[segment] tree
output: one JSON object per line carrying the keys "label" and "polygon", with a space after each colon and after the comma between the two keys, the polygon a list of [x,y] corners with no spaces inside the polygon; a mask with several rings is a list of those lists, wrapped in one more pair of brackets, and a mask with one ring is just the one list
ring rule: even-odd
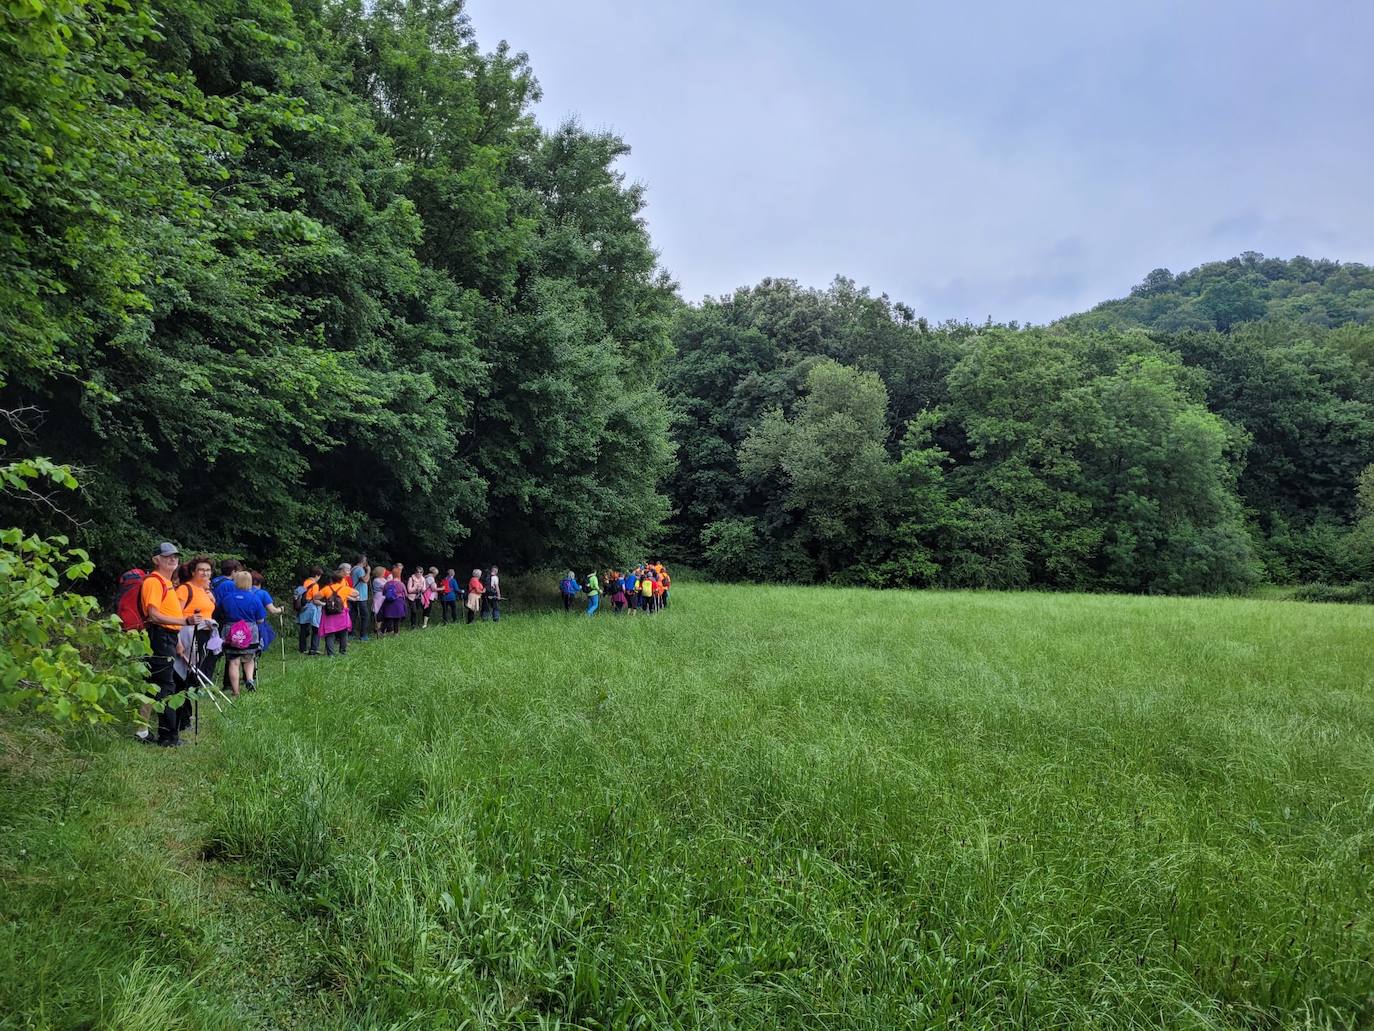
{"label": "tree", "polygon": [[810,569],[792,568],[793,573],[826,580],[862,559],[878,557],[865,552],[885,538],[893,485],[893,465],[884,447],[887,434],[887,390],[878,376],[825,360],[810,368],[804,395],[792,420],[775,408],[750,433],[739,451],[739,466],[746,483],[763,498],[763,524],[772,535],[784,537],[783,555],[804,557]]}

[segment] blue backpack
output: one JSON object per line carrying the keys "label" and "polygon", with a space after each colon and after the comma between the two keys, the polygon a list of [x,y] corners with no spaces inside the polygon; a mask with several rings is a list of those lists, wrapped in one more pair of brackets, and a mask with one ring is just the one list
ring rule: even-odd
{"label": "blue backpack", "polygon": [[574,578],[564,577],[560,584],[560,590],[563,595],[573,595],[579,592],[579,586]]}

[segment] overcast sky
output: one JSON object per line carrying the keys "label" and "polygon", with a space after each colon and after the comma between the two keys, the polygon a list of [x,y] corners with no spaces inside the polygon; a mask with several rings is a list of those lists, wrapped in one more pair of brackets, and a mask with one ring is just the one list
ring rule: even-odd
{"label": "overcast sky", "polygon": [[911,2],[780,0],[469,0],[468,10],[483,50],[503,39],[528,54],[544,93],[537,117],[548,126],[574,115],[588,128],[614,130],[634,148],[621,170],[648,188],[647,220],[663,263],[692,301],[775,275],[821,287],[842,273],[931,317],[1044,321],[1123,294],[1156,266],[1179,271],[1244,251],[1374,262],[1374,121],[1368,109],[1374,93],[1374,4],[1367,0],[917,0]]}

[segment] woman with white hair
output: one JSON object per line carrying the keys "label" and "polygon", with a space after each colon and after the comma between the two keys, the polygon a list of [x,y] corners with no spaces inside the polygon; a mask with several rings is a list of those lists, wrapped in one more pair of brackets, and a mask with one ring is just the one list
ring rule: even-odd
{"label": "woman with white hair", "polygon": [[480,569],[474,569],[468,585],[468,591],[465,605],[467,610],[466,623],[470,624],[475,621],[482,606],[482,596],[485,592],[485,588],[482,582]]}

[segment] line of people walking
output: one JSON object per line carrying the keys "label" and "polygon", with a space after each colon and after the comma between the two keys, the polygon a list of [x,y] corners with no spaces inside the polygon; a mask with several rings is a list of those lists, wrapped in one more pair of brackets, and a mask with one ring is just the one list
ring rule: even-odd
{"label": "line of people walking", "polygon": [[[152,552],[151,572],[133,568],[121,576],[115,605],[126,631],[147,631],[150,645],[149,667],[150,695],[167,703],[159,714],[154,737],[149,726],[153,704],[143,705],[138,740],[174,748],[193,717],[192,695],[235,699],[256,689],[259,659],[277,639],[270,620],[284,613],[264,587],[262,575],[229,558],[220,562],[217,576],[212,558],[201,555],[183,563],[178,547],[164,541]],[[313,566],[293,590],[291,603],[298,627],[297,651],[306,656],[346,655],[350,642],[429,628],[433,619],[440,625],[500,620],[503,597],[499,568],[475,569],[464,579],[452,567],[441,575],[437,567],[413,566],[408,574],[401,564],[371,566],[365,554],[351,563],[341,562],[330,572]],[[589,573],[580,581],[571,569],[558,585],[565,612],[585,597],[585,615],[597,615],[605,595],[616,613],[656,614],[669,606],[672,578],[662,561],[639,564],[626,573],[615,569]],[[223,690],[214,684],[221,656],[224,660]]]}
{"label": "line of people walking", "polygon": [[585,615],[593,616],[599,611],[603,595],[608,596],[616,614],[635,612],[647,614],[659,612],[668,606],[671,586],[671,577],[666,567],[659,561],[651,563],[641,563],[628,572],[611,569],[600,575],[593,571],[580,581],[571,569],[560,582],[559,590],[565,612],[570,612],[580,596],[586,595]]}
{"label": "line of people walking", "polygon": [[[153,734],[151,701],[141,707],[137,741],[175,748],[194,717],[193,697],[232,699],[256,690],[258,661],[277,639],[271,621],[285,612],[264,588],[262,575],[229,558],[220,562],[217,576],[212,558],[199,555],[183,563],[179,549],[172,542],[161,542],[151,555],[151,570],[131,569],[120,576],[114,605],[125,631],[147,633],[151,653],[148,659],[150,696],[164,703]],[[436,567],[415,567],[407,579],[401,565],[370,567],[365,555],[352,563],[342,562],[329,574],[315,566],[293,591],[292,606],[297,618],[299,651],[304,654],[332,656],[346,654],[350,637],[357,640],[398,633],[405,622],[412,628],[428,628],[436,600],[442,624],[459,622],[459,606],[464,609],[467,623],[488,619],[499,623],[503,598],[499,571],[475,569],[465,583],[451,568],[441,577]],[[225,660],[222,688],[214,682],[221,657]]]}
{"label": "line of people walking", "polygon": [[464,622],[470,624],[480,619],[499,623],[503,597],[498,566],[474,570],[465,581],[451,567],[442,576],[437,567],[413,566],[408,577],[402,564],[370,566],[365,554],[352,563],[340,563],[328,576],[321,567],[313,567],[292,594],[298,627],[298,651],[304,655],[346,655],[349,638],[366,642],[372,636],[396,636],[406,624],[411,629],[428,629],[437,604],[439,625],[458,624],[460,606],[465,613]]}

